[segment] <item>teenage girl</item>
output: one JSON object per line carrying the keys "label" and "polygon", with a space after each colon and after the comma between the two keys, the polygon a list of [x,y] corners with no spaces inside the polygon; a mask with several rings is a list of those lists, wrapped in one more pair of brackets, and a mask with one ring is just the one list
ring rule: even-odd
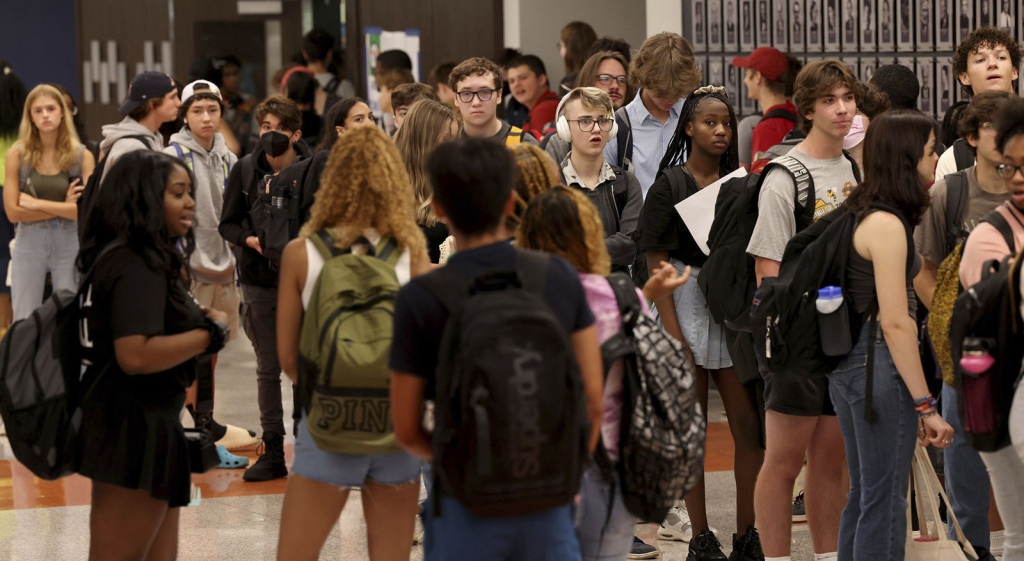
{"label": "teenage girl", "polygon": [[87,220],[77,267],[84,276],[95,267],[79,300],[82,334],[91,343],[84,346],[84,364],[82,414],[77,472],[92,480],[89,561],[137,559],[172,561],[177,555],[179,509],[190,502],[190,467],[188,446],[179,416],[185,401],[185,391],[195,378],[195,357],[218,352],[228,337],[226,313],[198,306],[189,289],[189,256],[196,245],[192,232],[195,208],[192,197],[193,177],[182,160],[149,150],[125,153],[111,169]]}
{"label": "teenage girl", "polygon": [[[349,248],[362,236],[377,246],[385,236],[394,240],[401,255],[395,269],[400,285],[429,270],[430,264],[424,238],[414,216],[413,192],[399,152],[388,137],[374,126],[349,131],[337,140],[326,166],[310,218],[296,239],[287,245],[282,258],[277,321],[278,353],[281,366],[294,384],[298,382],[298,350],[304,313],[325,260],[310,238],[325,227],[332,235],[338,248]],[[331,453],[319,449],[307,429],[306,418],[299,422],[293,469],[285,492],[277,559],[292,561],[315,560],[339,517],[353,488],[361,488],[361,501],[366,521],[369,558],[373,561],[409,560],[419,493],[420,461],[397,447],[394,452],[368,455]]]}
{"label": "teenage girl", "polygon": [[[653,271],[662,261],[669,262],[680,270],[689,265],[695,281],[706,258],[673,206],[680,201],[674,199],[669,181],[670,167],[683,171],[683,198],[717,181],[738,168],[738,156],[735,112],[722,88],[710,86],[698,89],[687,98],[681,111],[678,127],[660,166],[662,171],[648,193],[645,203],[640,249],[646,252],[648,265]],[[696,282],[689,282],[673,293],[654,301],[666,332],[689,344],[697,369],[697,383],[702,407],[707,411],[708,377],[712,378],[723,399],[731,432],[735,443],[735,470],[738,536],[734,538],[733,549],[741,551],[750,558],[758,558],[761,543],[754,525],[754,486],[763,458],[760,442],[761,431],[754,390],[741,383],[727,349],[725,328],[713,320]],[[722,558],[721,545],[708,524],[703,478],[685,499],[687,510],[673,509],[659,531],[659,538],[690,540],[690,555],[697,561]]]}
{"label": "teenage girl", "polygon": [[337,139],[346,132],[356,128],[368,126],[372,127],[376,126],[371,110],[363,99],[355,97],[343,100],[332,106],[324,119],[325,130],[319,142],[316,146],[315,153],[324,150],[330,151]]}
{"label": "teenage girl", "polygon": [[78,253],[77,219],[78,213],[77,201],[86,182],[94,169],[94,158],[79,141],[70,112],[60,91],[48,85],[39,85],[30,92],[26,101],[18,142],[7,152],[4,188],[4,207],[10,221],[17,224],[16,239],[12,252],[11,279],[14,320],[26,318],[41,304],[46,284],[46,274],[50,273],[54,290],[76,290],[77,286],[74,269],[74,261]]}

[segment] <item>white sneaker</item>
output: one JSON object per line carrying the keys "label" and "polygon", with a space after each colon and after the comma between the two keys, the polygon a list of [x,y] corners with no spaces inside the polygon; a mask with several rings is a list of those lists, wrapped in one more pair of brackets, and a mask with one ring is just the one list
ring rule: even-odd
{"label": "white sneaker", "polygon": [[[657,532],[658,539],[667,540],[681,541],[685,543],[689,543],[693,537],[692,530],[692,525],[688,513],[684,507],[678,506],[674,506],[670,510]],[[713,533],[717,535],[717,529],[709,528]]]}

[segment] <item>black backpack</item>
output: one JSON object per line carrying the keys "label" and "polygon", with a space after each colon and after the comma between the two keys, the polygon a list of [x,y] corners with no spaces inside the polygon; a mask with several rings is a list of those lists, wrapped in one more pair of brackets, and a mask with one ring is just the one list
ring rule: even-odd
{"label": "black backpack", "polygon": [[[647,262],[646,252],[639,249],[642,239],[646,204],[641,210],[634,235],[634,239],[637,245],[637,253],[630,271],[634,284],[641,289],[649,279],[650,274]],[[673,204],[677,204],[681,201],[698,192],[691,188],[690,184],[686,179],[687,173],[679,166],[674,166],[658,172],[665,175],[670,187]]]}
{"label": "black backpack", "polygon": [[643,306],[628,275],[614,272],[608,280],[615,294],[622,320],[622,330],[607,340],[601,347],[605,375],[617,359],[624,359],[622,417],[620,422],[619,461],[613,468],[600,439],[595,459],[605,479],[615,486],[617,472],[622,483],[623,502],[629,512],[645,522],[660,523],[673,505],[690,491],[703,473],[704,443],[706,432],[706,420],[697,396],[695,369],[682,343],[671,337],[641,310]]}
{"label": "black backpack", "polygon": [[[1022,261],[1019,253],[1014,252],[1015,244],[1011,233],[1008,243],[1012,253],[1000,262],[992,260],[982,265],[982,280],[959,295],[955,303],[949,331],[950,344],[961,417],[965,434],[972,446],[979,451],[993,452],[1011,444],[1008,423],[1011,403],[1021,377],[1021,367],[1024,356],[1024,327],[1020,314],[1020,280]],[[977,359],[991,357],[991,364],[982,372],[969,372],[964,367],[966,357]]]}
{"label": "black backpack", "polygon": [[614,117],[618,126],[616,138],[617,148],[617,156],[615,165],[624,170],[629,171],[633,171],[632,159],[633,157],[633,145],[630,120],[625,105],[614,112]]}
{"label": "black backpack", "polygon": [[576,496],[588,457],[589,424],[582,381],[568,332],[543,299],[552,256],[533,251],[517,250],[514,270],[493,271],[468,280],[447,266],[413,280],[428,289],[449,312],[440,347],[436,380],[435,425],[432,442],[435,494],[451,496],[478,516],[522,515],[570,504]]}
{"label": "black backpack", "polygon": [[959,138],[952,144],[957,171],[961,171],[967,169],[976,165],[976,159],[974,155],[969,152],[965,138]]}
{"label": "black backpack", "polygon": [[[78,200],[78,231],[80,244],[84,244],[85,228],[88,219],[99,195],[100,183],[104,176],[107,162],[106,153],[103,158],[97,163],[93,171]],[[153,149],[149,143],[150,137],[141,135],[130,135],[119,138],[112,143],[108,152],[112,149],[115,144],[125,139],[131,139],[139,141],[146,145],[149,150]]]}
{"label": "black backpack", "polygon": [[[284,248],[292,240],[296,238],[301,227],[308,219],[309,207],[319,186],[321,177],[329,152],[323,151],[310,158],[303,159],[284,169],[270,181],[270,198],[283,187],[289,194],[286,208],[277,208],[270,204],[260,204],[261,218],[254,229],[263,250],[262,256],[269,260],[272,270],[279,270]],[[265,192],[260,198],[265,198]]]}
{"label": "black backpack", "polygon": [[[0,344],[0,409],[12,450],[17,460],[42,479],[53,480],[74,473],[82,414],[79,405],[84,397],[81,386],[82,358],[80,338],[79,298],[86,296],[80,290],[90,284],[95,264],[83,278],[79,291],[58,290],[26,318],[15,322],[7,332]],[[96,263],[112,250],[125,244],[122,239],[108,244],[97,256]]]}
{"label": "black backpack", "polygon": [[[870,321],[869,338],[875,339],[877,326],[877,299],[863,315],[854,310],[848,288],[848,265],[853,252],[853,235],[858,223],[858,218],[844,207],[826,215],[791,239],[786,248],[778,276],[764,278],[753,298],[751,316],[754,329],[754,349],[760,366],[773,374],[801,378],[813,378],[827,376],[840,364],[856,343],[865,321]],[[838,309],[825,316],[817,310],[818,289],[836,285],[842,289],[843,300]],[[915,257],[912,228],[898,210],[876,203],[872,208],[894,213],[904,223],[908,245],[907,268],[912,267]],[[873,422],[876,416],[871,407],[872,368],[874,346],[869,344],[866,418]]]}

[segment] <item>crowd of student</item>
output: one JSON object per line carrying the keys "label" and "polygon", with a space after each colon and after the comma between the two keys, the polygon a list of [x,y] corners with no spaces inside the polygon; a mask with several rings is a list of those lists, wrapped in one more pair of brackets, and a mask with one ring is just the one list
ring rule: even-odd
{"label": "crowd of student", "polygon": [[[426,559],[646,559],[660,552],[633,535],[638,516],[635,482],[645,469],[622,459],[637,438],[628,422],[642,416],[634,383],[646,374],[641,356],[662,355],[696,403],[674,428],[692,425],[690,459],[699,462],[710,380],[721,394],[735,448],[736,528],[728,557],[709,522],[702,471],[678,466],[688,492],[660,511],[658,538],[689,542],[688,560],[788,560],[793,519],[807,519],[817,560],[904,559],[911,464],[917,444],[938,448],[951,508],[978,559],[990,559],[989,486],[1005,526],[1002,560],[1024,560],[1024,395],[1013,380],[991,379],[1004,393],[987,405],[997,438],[980,438],[976,387],[960,365],[961,350],[950,343],[956,297],[991,276],[992,266],[1024,249],[1024,102],[1013,94],[1022,50],[1012,38],[996,28],[978,28],[959,45],[951,63],[971,98],[941,125],[913,109],[918,81],[904,66],[884,66],[864,84],[837,58],[807,64],[770,47],[733,60],[763,115],[742,122],[720,84],[704,84],[688,41],[670,32],[652,36],[637,51],[574,21],[560,35],[567,79],[553,92],[539,57],[506,52],[503,66],[482,57],[434,67],[426,84],[415,83],[403,52],[381,53],[374,71],[386,117],[378,123],[366,102],[330,73],[334,40],[318,30],[305,37],[304,63],[280,72],[281,91],[255,104],[237,89],[238,60],[200,63],[187,86],[158,71],[137,75],[94,157],[76,125],[72,96],[50,84],[26,90],[5,62],[0,62],[0,141],[5,217],[15,228],[9,279],[13,321],[30,317],[48,290],[80,290],[84,359],[81,442],[75,470],[93,480],[90,559],[174,559],[180,508],[190,503],[190,454],[179,416],[186,405],[225,469],[249,465],[230,450],[261,442],[261,456],[243,475],[250,483],[289,476],[282,514],[278,559],[316,559],[353,487],[362,489],[370,559],[408,559],[420,516]],[[853,339],[827,370],[796,374],[774,366],[771,335],[723,316],[723,284],[738,295],[767,294],[801,278],[800,263],[832,237],[842,246],[842,290]],[[215,354],[243,328],[255,351],[261,435],[213,420]],[[743,167],[753,175],[723,185],[712,234],[692,232],[675,206]],[[654,318],[672,343],[606,361],[618,334],[634,337],[640,316]],[[720,215],[728,196],[747,197],[733,217],[743,222],[736,270],[723,272]],[[296,386],[297,416],[290,428],[283,417],[281,372]],[[283,449],[287,429],[295,433],[295,458],[289,474]],[[487,385],[495,371],[509,373],[508,387]],[[805,489],[793,501],[796,479],[806,465]],[[181,125],[165,141],[163,124]],[[0,245],[13,235],[0,224]],[[419,503],[421,479],[430,497]],[[489,335],[504,320],[507,333]]]}

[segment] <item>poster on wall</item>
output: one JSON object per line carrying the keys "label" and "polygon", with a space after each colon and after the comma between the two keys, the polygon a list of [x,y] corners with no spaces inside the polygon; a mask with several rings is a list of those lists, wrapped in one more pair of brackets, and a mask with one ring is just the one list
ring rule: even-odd
{"label": "poster on wall", "polygon": [[694,0],[692,4],[692,9],[690,21],[691,25],[691,36],[694,51],[699,52],[706,51],[707,47],[706,34],[706,22],[705,5],[704,0]]}
{"label": "poster on wall", "polygon": [[725,0],[724,22],[725,36],[725,52],[737,52],[739,48],[739,29],[737,20],[739,7],[737,0]]}
{"label": "poster on wall", "polygon": [[838,4],[839,0],[825,0],[825,27],[824,50],[827,52],[839,52],[841,48],[840,45],[839,13]]}
{"label": "poster on wall", "polygon": [[918,109],[928,115],[934,115],[935,111],[934,102],[935,83],[934,78],[934,58],[930,57],[917,58],[917,73],[918,79],[921,84],[920,93],[918,103]]}
{"label": "poster on wall", "polygon": [[877,50],[876,34],[877,30],[875,19],[876,12],[874,8],[874,0],[857,0],[862,3],[861,12],[860,52],[869,52]]}
{"label": "poster on wall", "polygon": [[769,0],[756,0],[756,46],[771,46],[771,21]]}
{"label": "poster on wall", "polygon": [[[1012,35],[1014,32],[1016,17],[1020,17],[1015,12],[1015,4],[1020,3],[1009,0],[996,0],[997,3],[996,18],[995,22],[997,27]],[[1017,40],[1021,39],[1020,35]]]}
{"label": "poster on wall", "polygon": [[953,23],[952,6],[951,2],[956,0],[935,0],[935,18],[936,50],[945,51],[952,50],[954,42],[953,31]]}
{"label": "poster on wall", "polygon": [[956,43],[963,41],[973,29],[974,11],[972,5],[972,0],[959,0],[958,4],[956,8],[957,12],[956,21]]}
{"label": "poster on wall", "polygon": [[374,70],[376,60],[380,53],[389,50],[401,50],[407,53],[413,64],[412,73],[416,80],[420,80],[420,31],[416,29],[409,29],[402,31],[386,31],[378,27],[364,27],[365,45],[367,89],[366,98],[371,109],[377,117],[381,115],[380,96],[375,79]]}
{"label": "poster on wall", "polygon": [[995,25],[996,19],[994,16],[993,4],[999,2],[999,0],[975,0],[975,20],[977,23],[978,27],[985,27]]}
{"label": "poster on wall", "polygon": [[897,0],[896,24],[897,30],[897,50],[907,52],[914,51],[913,29],[916,21],[912,14],[912,0]]}
{"label": "poster on wall", "polygon": [[722,22],[721,14],[722,6],[722,0],[705,0],[707,4],[708,18],[708,52],[721,52],[723,45],[723,36],[721,28]]}
{"label": "poster on wall", "polygon": [[916,32],[917,45],[917,49],[929,51],[934,49],[934,41],[933,34],[934,32],[932,14],[932,0],[918,0],[919,4],[916,20],[917,34]]}
{"label": "poster on wall", "polygon": [[942,116],[945,115],[952,105],[954,97],[954,92],[956,85],[952,75],[952,69],[947,57],[939,57],[937,65],[938,82],[937,91],[938,96],[937,105],[938,115]]}
{"label": "poster on wall", "polygon": [[741,0],[741,8],[740,25],[741,29],[740,36],[740,51],[747,53],[752,52],[756,46],[755,37],[754,0]]}
{"label": "poster on wall", "polygon": [[882,0],[878,7],[878,51],[882,52],[895,50],[895,31],[893,23],[893,15],[895,10],[889,0]]}
{"label": "poster on wall", "polygon": [[773,0],[773,21],[772,46],[783,52],[788,52],[788,13],[786,0]]}
{"label": "poster on wall", "polygon": [[878,66],[878,58],[861,58],[859,61],[860,73],[859,75],[862,81],[867,82],[872,78],[875,71]]}
{"label": "poster on wall", "polygon": [[842,51],[852,53],[857,52],[858,48],[858,41],[860,33],[860,27],[858,21],[858,13],[857,0],[844,0],[841,14],[843,23],[842,30]]}
{"label": "poster on wall", "polygon": [[806,36],[805,23],[803,15],[803,0],[791,0],[789,13],[790,19],[790,37],[789,35],[790,45],[789,52],[793,53],[800,52],[804,52],[806,48],[805,44]]}

